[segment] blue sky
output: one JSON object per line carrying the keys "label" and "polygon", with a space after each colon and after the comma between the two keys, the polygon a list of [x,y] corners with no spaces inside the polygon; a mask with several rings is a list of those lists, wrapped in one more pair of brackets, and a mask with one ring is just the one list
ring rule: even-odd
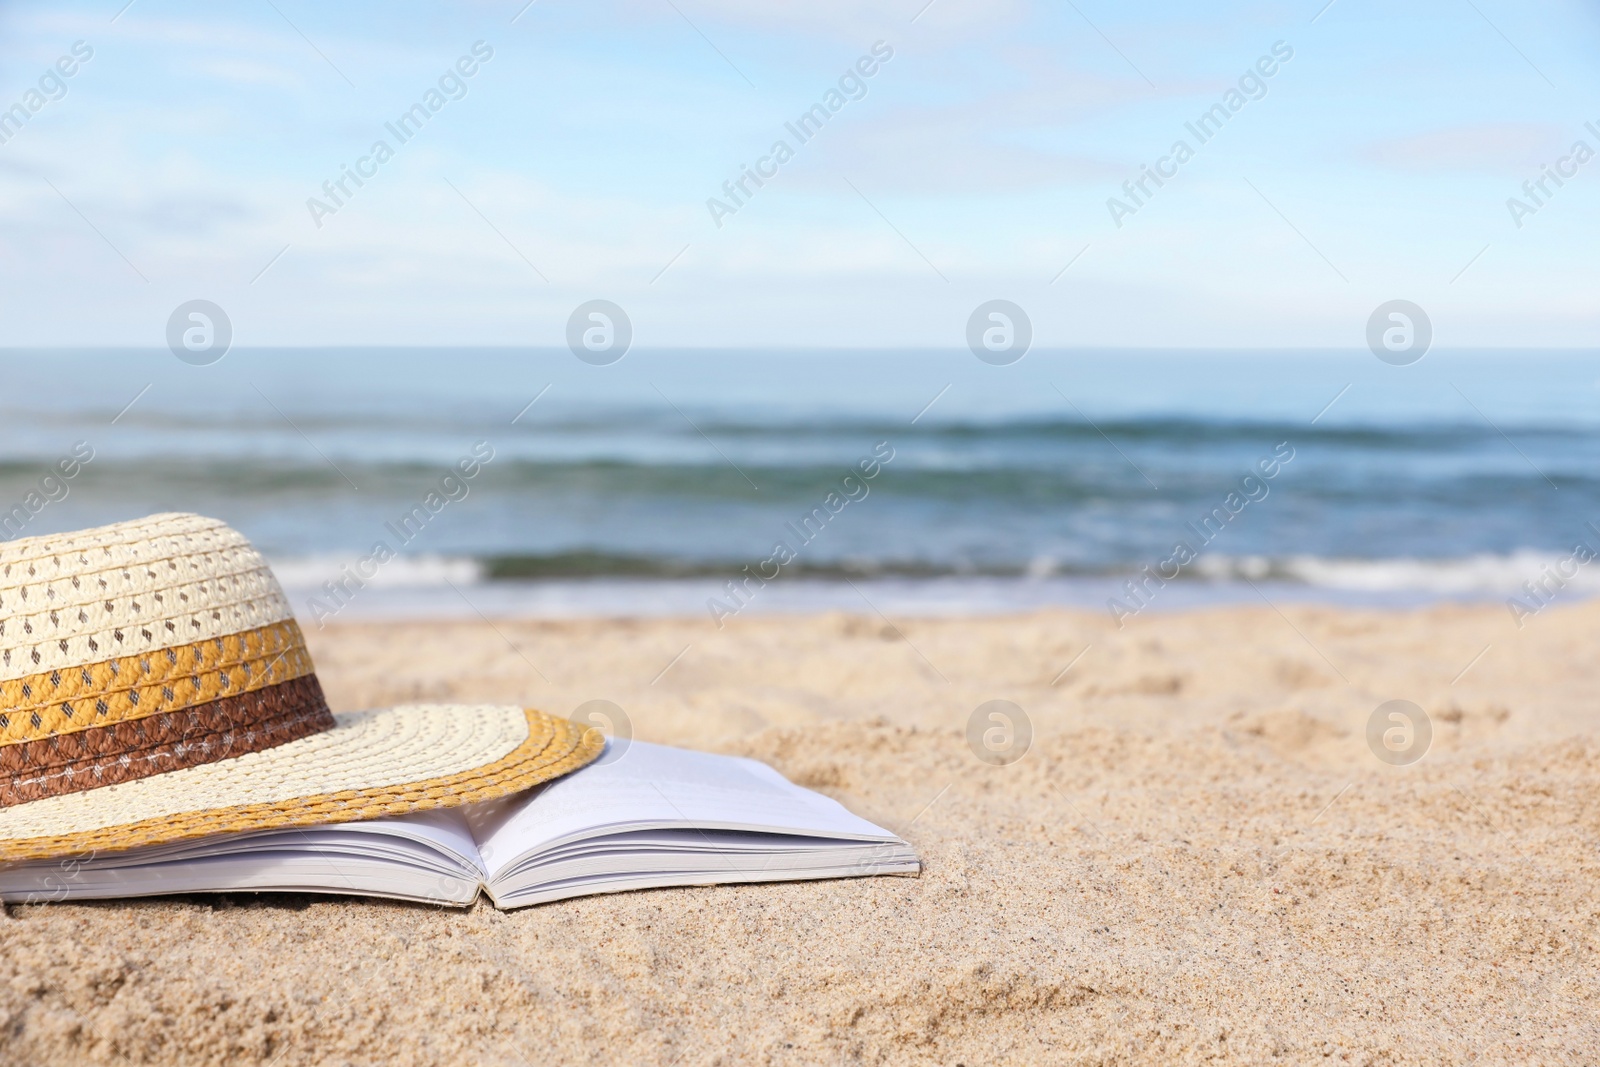
{"label": "blue sky", "polygon": [[[981,300],[1009,298],[1029,311],[1038,346],[1359,346],[1372,308],[1399,297],[1428,309],[1439,346],[1593,346],[1600,322],[1600,158],[1587,163],[1517,228],[1505,202],[1582,140],[1600,149],[1599,4],[1456,0],[1394,6],[1369,0],[1187,4],[900,2],[665,0],[346,4],[253,0],[227,5],[118,0],[0,7],[0,108],[20,102],[79,40],[94,52],[1,148],[0,345],[158,345],[176,304],[203,297],[228,309],[238,345],[388,344],[561,345],[568,313],[582,301],[605,297],[628,309],[637,345],[961,346],[967,316]],[[820,101],[877,41],[894,52],[811,140],[801,145],[783,126]],[[1294,53],[1203,146],[1186,128],[1280,42]],[[385,130],[480,41],[494,52],[404,145]],[[784,137],[795,156],[718,227],[706,203]],[[1117,227],[1106,202],[1183,138],[1195,156]],[[395,153],[318,228],[306,203],[383,138]]]}

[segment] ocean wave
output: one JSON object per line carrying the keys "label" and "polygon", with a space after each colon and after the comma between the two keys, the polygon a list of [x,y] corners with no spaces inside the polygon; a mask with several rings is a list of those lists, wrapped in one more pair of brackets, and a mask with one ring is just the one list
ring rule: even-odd
{"label": "ocean wave", "polygon": [[[216,464],[271,470],[334,461],[400,470],[452,458],[464,443],[487,435],[505,459],[566,464],[720,462],[707,437],[751,460],[776,467],[807,466],[851,453],[863,441],[886,439],[953,457],[1003,457],[1025,465],[1030,450],[1101,449],[1108,437],[1123,446],[1159,452],[1257,447],[1262,441],[1292,440],[1297,447],[1323,446],[1356,454],[1437,455],[1503,445],[1502,431],[1526,447],[1554,453],[1563,448],[1594,449],[1594,426],[1506,419],[1498,429],[1468,419],[1450,418],[1397,426],[1373,422],[1316,425],[1272,419],[1170,415],[1111,415],[1092,420],[1054,415],[929,419],[914,426],[877,417],[827,418],[695,410],[692,422],[673,411],[626,409],[548,414],[539,421],[485,431],[481,417],[451,416],[427,410],[403,413],[296,411],[292,425],[273,411],[142,412],[137,409],[118,421],[118,452],[124,459],[204,468]],[[118,414],[114,409],[68,419],[57,413],[13,417],[0,431],[0,469],[76,436],[105,436],[102,427]]]}
{"label": "ocean wave", "polygon": [[[1505,554],[1480,554],[1454,559],[1389,558],[1363,559],[1308,556],[1201,556],[1175,579],[1179,583],[1225,585],[1262,582],[1354,593],[1414,593],[1438,596],[1493,597],[1521,595],[1528,583],[1600,593],[1600,567],[1576,566],[1570,555],[1528,549]],[[621,579],[647,583],[705,579],[721,582],[740,579],[752,560],[660,558],[593,551],[487,556],[397,556],[365,582],[378,589],[418,589],[508,583],[531,583]],[[1138,576],[1141,569],[1132,565],[1084,566],[1040,556],[1024,561],[976,564],[900,559],[877,560],[795,561],[785,566],[777,582],[934,581],[953,579],[1011,580],[1024,583],[1053,579],[1076,579],[1113,583]],[[357,556],[316,555],[273,560],[273,567],[283,585],[296,590],[315,590],[327,581],[338,581]]]}

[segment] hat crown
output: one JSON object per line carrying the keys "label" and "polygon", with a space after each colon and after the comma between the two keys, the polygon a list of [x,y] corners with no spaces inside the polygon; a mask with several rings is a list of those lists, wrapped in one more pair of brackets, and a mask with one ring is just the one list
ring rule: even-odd
{"label": "hat crown", "polygon": [[172,513],[67,534],[28,537],[0,545],[0,806],[121,782],[275,746],[333,725],[292,611],[274,575],[248,540],[221,521],[190,514]]}

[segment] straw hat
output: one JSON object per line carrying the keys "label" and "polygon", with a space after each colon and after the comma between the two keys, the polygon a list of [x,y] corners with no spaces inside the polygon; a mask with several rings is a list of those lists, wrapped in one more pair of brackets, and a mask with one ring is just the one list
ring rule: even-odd
{"label": "straw hat", "polygon": [[0,863],[158,844],[220,833],[344,822],[493,799],[562,775],[596,758],[605,744],[598,731],[521,707],[419,705],[340,714],[330,712],[288,602],[265,562],[244,537],[219,521],[186,514],[165,514],[90,530],[0,543]]}

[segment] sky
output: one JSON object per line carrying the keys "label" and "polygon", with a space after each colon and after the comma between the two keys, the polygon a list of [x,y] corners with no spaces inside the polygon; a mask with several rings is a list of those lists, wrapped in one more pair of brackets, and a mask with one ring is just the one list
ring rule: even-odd
{"label": "sky", "polygon": [[[168,318],[183,301],[207,299],[226,309],[237,345],[562,346],[575,307],[602,298],[625,308],[639,347],[961,347],[973,308],[1003,298],[1026,310],[1037,345],[1055,347],[1360,347],[1373,308],[1395,298],[1420,304],[1443,347],[1593,347],[1600,323],[1600,160],[1572,155],[1577,141],[1600,153],[1600,3],[1480,0],[1253,2],[1112,4],[1109,0],[896,0],[892,2],[667,0],[316,4],[299,0],[244,0],[231,4],[112,0],[0,5],[0,109],[22,104],[27,120],[0,121],[0,346],[163,346]],[[828,118],[803,141],[788,127],[817,104]],[[419,102],[427,121],[403,138],[389,127]],[[1534,199],[1522,188],[1550,167],[1569,173]],[[748,166],[767,171],[762,185],[726,192]],[[1227,118],[1197,136],[1192,124],[1219,102]],[[1167,172],[1163,184],[1125,191],[1149,167]]]}

